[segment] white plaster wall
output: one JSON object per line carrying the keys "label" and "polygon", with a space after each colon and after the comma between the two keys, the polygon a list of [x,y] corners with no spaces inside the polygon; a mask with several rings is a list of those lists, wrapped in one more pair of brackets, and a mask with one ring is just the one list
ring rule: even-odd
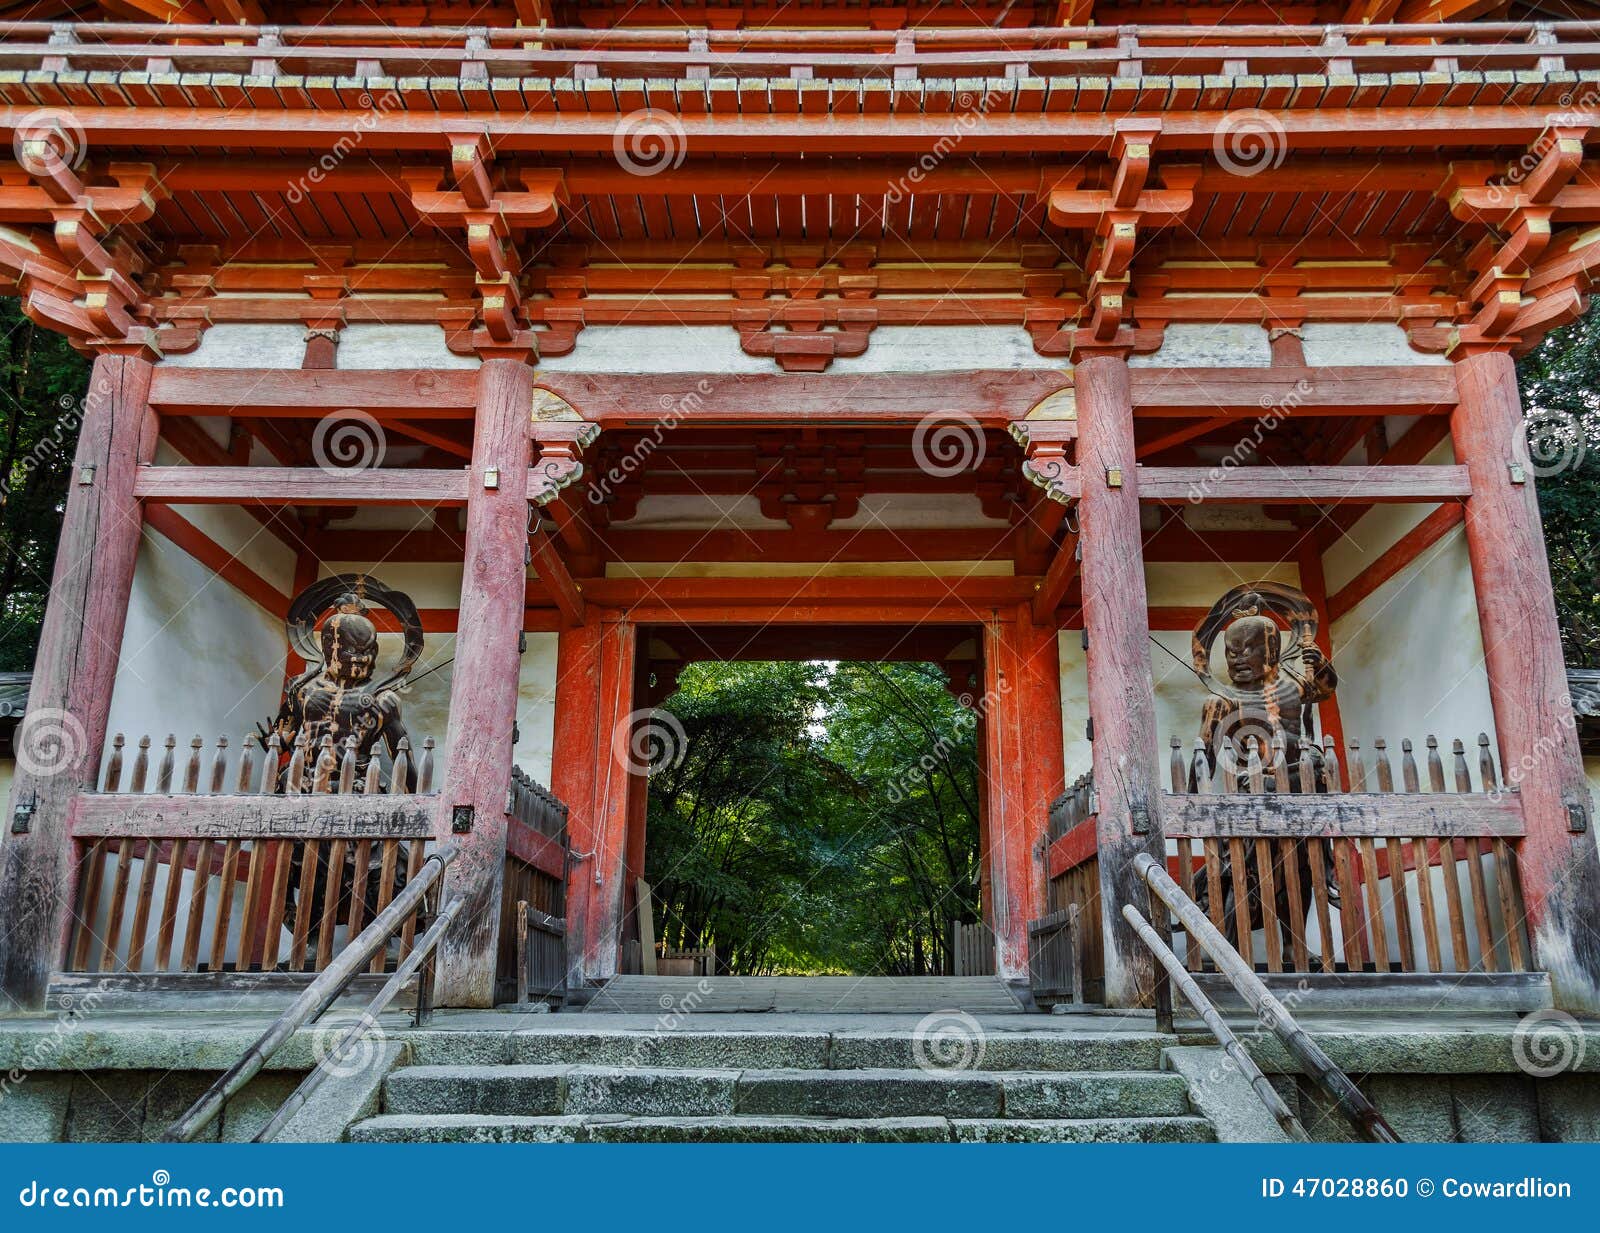
{"label": "white plaster wall", "polygon": [[515,749],[515,763],[542,785],[550,787],[551,777],[557,662],[558,634],[546,632],[526,634],[527,648],[522,657],[519,684],[517,724],[520,736]]}
{"label": "white plaster wall", "polygon": [[302,366],[305,350],[305,327],[298,324],[221,323],[210,327],[203,334],[200,344],[188,354],[165,357],[160,363],[167,367],[297,369]]}
{"label": "white plaster wall", "polygon": [[[569,355],[540,360],[539,368],[550,371],[657,373],[679,372],[772,373],[781,372],[774,359],[747,355],[742,349],[737,331],[727,326],[617,326],[590,326],[579,333],[575,347]],[[922,373],[975,368],[1062,368],[1035,353],[1030,336],[1020,326],[883,326],[874,330],[865,355],[834,360],[828,371],[839,374],[901,371]]]}
{"label": "white plaster wall", "polygon": [[365,323],[348,325],[340,333],[335,363],[337,369],[451,369],[455,370],[476,369],[480,364],[476,357],[456,355],[448,349],[444,328],[429,324],[400,324]]}
{"label": "white plaster wall", "polygon": [[1419,746],[1428,733],[1439,735],[1442,744],[1454,737],[1473,745],[1479,733],[1495,734],[1464,532],[1458,527],[1333,625],[1334,660],[1341,674],[1339,697],[1346,737],[1362,740],[1364,747],[1380,735],[1397,751],[1401,737],[1409,737]]}
{"label": "white plaster wall", "polygon": [[1130,356],[1129,367],[1158,368],[1201,367],[1267,367],[1272,362],[1268,332],[1259,325],[1248,323],[1171,323],[1165,328],[1162,346],[1155,352]]}
{"label": "white plaster wall", "polygon": [[1314,322],[1302,326],[1303,347],[1307,364],[1311,366],[1366,365],[1387,365],[1406,366],[1450,363],[1443,355],[1416,351],[1411,347],[1407,334],[1398,324],[1379,322],[1362,323]]}
{"label": "white plaster wall", "polygon": [[236,752],[243,737],[276,714],[286,661],[283,624],[166,538],[148,528],[142,534],[110,713],[109,733],[126,733],[130,750],[125,762],[131,768],[131,746],[148,733],[156,750],[169,732],[176,736],[183,751],[192,735],[202,735],[210,751],[217,737],[225,734]]}

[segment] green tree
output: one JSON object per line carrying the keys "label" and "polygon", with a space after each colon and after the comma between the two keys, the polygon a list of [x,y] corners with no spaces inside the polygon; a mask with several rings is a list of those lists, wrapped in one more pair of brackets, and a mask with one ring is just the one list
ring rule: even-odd
{"label": "green tree", "polygon": [[1600,376],[1600,318],[1593,310],[1577,322],[1553,332],[1518,365],[1528,423],[1529,455],[1538,473],[1538,496],[1565,650],[1569,663],[1600,668],[1600,515]]}
{"label": "green tree", "polygon": [[88,383],[89,363],[56,334],[36,326],[22,315],[17,300],[0,301],[0,550],[0,671],[26,671],[32,667],[51,577],[83,399]]}
{"label": "green tree", "polygon": [[675,947],[716,946],[720,962],[732,972],[839,972],[919,975],[946,970],[951,924],[978,919],[978,781],[974,718],[947,691],[941,670],[924,664],[756,663],[695,665],[684,672],[665,708],[683,729],[678,755],[651,779],[646,866],[656,897],[659,936]]}

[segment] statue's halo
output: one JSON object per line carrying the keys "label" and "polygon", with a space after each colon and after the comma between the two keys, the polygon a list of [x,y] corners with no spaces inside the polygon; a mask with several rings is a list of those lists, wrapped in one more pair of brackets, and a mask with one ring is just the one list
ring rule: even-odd
{"label": "statue's halo", "polygon": [[422,653],[424,638],[419,612],[409,596],[389,587],[370,574],[353,573],[336,575],[316,581],[298,594],[290,604],[286,619],[286,632],[291,648],[309,663],[318,663],[322,657],[319,628],[324,618],[339,607],[340,601],[352,594],[365,604],[386,609],[394,616],[405,639],[401,661],[391,675],[372,686],[374,692],[404,683]]}
{"label": "statue's halo", "polygon": [[1290,639],[1280,652],[1280,661],[1296,655],[1301,648],[1314,640],[1319,626],[1319,617],[1315,606],[1305,592],[1289,584],[1262,580],[1240,585],[1227,592],[1214,603],[1193,631],[1191,648],[1194,670],[1213,691],[1236,702],[1253,696],[1214,676],[1211,670],[1212,651],[1217,638],[1234,618],[1237,611],[1253,598],[1259,598],[1262,613],[1290,633]]}

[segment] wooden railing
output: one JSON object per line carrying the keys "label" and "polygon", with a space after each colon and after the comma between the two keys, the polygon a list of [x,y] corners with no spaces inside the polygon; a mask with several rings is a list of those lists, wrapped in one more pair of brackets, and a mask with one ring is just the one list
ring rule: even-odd
{"label": "wooden railing", "polygon": [[489,82],[538,77],[571,82],[597,77],[692,81],[759,78],[885,80],[899,85],[932,79],[1138,78],[1156,76],[1349,75],[1397,72],[1470,73],[1571,70],[1600,66],[1600,24],[1586,22],[1275,26],[1146,25],[1020,29],[818,30],[573,29],[218,26],[111,23],[0,22],[0,69],[73,75],[126,71],[152,75],[143,92],[156,95],[164,75],[212,75],[215,85],[255,104],[282,105],[270,88],[251,90],[251,80],[327,78],[329,91],[388,79],[425,88],[429,78],[453,78],[488,93]]}
{"label": "wooden railing", "polygon": [[[415,792],[387,791],[412,779],[411,751],[404,740],[387,775],[376,756],[360,774],[353,742],[336,754],[330,738],[314,754],[301,742],[285,764],[275,735],[260,752],[254,737],[245,737],[236,764],[223,737],[206,759],[203,739],[195,737],[178,773],[175,738],[169,736],[152,775],[149,737],[142,738],[124,776],[127,743],[117,734],[100,791],[81,793],[73,802],[69,824],[76,852],[74,924],[64,963],[67,971],[142,974],[319,972],[399,894],[421,867],[434,829],[433,741],[426,740]],[[369,970],[380,973],[402,963],[413,945],[415,921],[405,922],[395,947],[373,956]]]}
{"label": "wooden railing", "polygon": [[982,921],[968,923],[956,921],[951,924],[950,958],[951,974],[957,976],[973,976],[994,975],[996,971],[995,954],[995,939],[992,929]]}
{"label": "wooden railing", "polygon": [[1082,913],[1078,905],[1073,903],[1028,924],[1030,992],[1041,1007],[1059,1002],[1081,1003],[1086,999],[1080,940]]}
{"label": "wooden railing", "polygon": [[[1399,790],[1385,741],[1374,741],[1369,755],[1353,740],[1342,771],[1332,740],[1303,749],[1290,767],[1281,736],[1269,752],[1252,743],[1241,763],[1225,754],[1215,772],[1201,746],[1187,762],[1175,737],[1171,757],[1172,790],[1163,799],[1164,827],[1177,882],[1252,966],[1262,963],[1268,973],[1506,973],[1527,971],[1528,959],[1514,849],[1525,828],[1519,795],[1500,784],[1487,735],[1478,738],[1476,783],[1462,741],[1451,742],[1449,777],[1437,739],[1429,736],[1421,768],[1410,739],[1401,743]],[[1191,971],[1203,971],[1204,956],[1192,936],[1179,949]]]}
{"label": "wooden railing", "polygon": [[506,1000],[550,999],[564,989],[566,973],[565,929],[567,860],[567,807],[519,768],[514,768],[507,801],[507,839],[497,967],[497,999]]}

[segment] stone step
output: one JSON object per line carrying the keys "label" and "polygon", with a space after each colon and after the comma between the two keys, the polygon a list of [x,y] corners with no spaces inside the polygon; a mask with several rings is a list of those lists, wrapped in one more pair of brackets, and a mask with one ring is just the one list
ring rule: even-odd
{"label": "stone step", "polygon": [[353,1126],[349,1136],[356,1142],[409,1143],[479,1142],[1012,1142],[1095,1143],[1210,1142],[1214,1137],[1210,1123],[1195,1116],[1048,1120],[952,1119],[938,1117],[864,1118],[830,1118],[782,1116],[637,1117],[621,1115],[515,1116],[474,1114],[407,1114],[375,1116]]}
{"label": "stone step", "polygon": [[946,1035],[936,1026],[920,1032],[915,1026],[719,1029],[696,1025],[695,1030],[672,1030],[638,1015],[614,1026],[607,1016],[539,1016],[537,1024],[506,1031],[436,1031],[419,1033],[409,1041],[414,1062],[424,1065],[585,1065],[695,1069],[915,1069],[930,1062],[956,1069],[987,1071],[1127,1071],[1156,1069],[1171,1038],[1144,1030],[1052,1030],[1048,1017],[1026,1016],[977,1020],[964,1031]]}
{"label": "stone step", "polygon": [[1187,1084],[1179,1075],[1157,1072],[932,1071],[913,1069],[659,1069],[626,1067],[510,1066],[411,1066],[393,1073],[385,1084],[385,1112],[398,1115],[485,1114],[502,1116],[609,1115],[696,1117],[755,1115],[782,1117],[1036,1119],[1181,1116],[1190,1112]]}
{"label": "stone step", "polygon": [[584,1014],[623,1013],[655,1015],[680,1006],[695,1013],[920,1014],[941,1011],[1018,1015],[1025,1009],[1004,981],[996,977],[759,977],[737,976],[683,977],[615,976],[585,1004]]}

